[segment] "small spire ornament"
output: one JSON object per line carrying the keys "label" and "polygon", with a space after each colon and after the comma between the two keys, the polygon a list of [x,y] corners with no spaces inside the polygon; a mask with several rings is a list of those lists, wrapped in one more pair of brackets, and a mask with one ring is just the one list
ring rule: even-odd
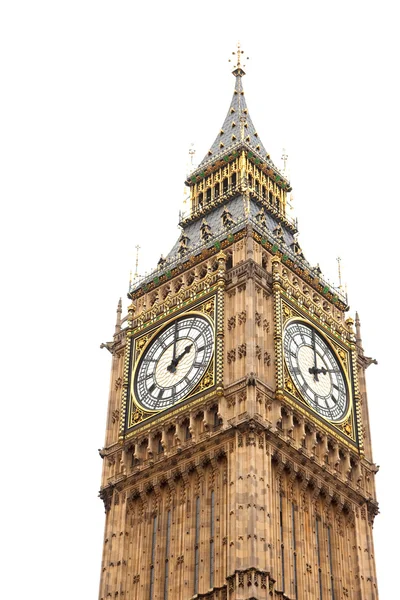
{"label": "small spire ornament", "polygon": [[139,254],[140,246],[138,245],[136,245],[136,257],[135,272],[135,276],[134,274],[135,280],[138,276],[138,268]]}
{"label": "small spire ornament", "polygon": [[339,257],[337,257],[338,269],[339,287],[340,290],[342,290],[342,284],[341,267],[341,258]]}

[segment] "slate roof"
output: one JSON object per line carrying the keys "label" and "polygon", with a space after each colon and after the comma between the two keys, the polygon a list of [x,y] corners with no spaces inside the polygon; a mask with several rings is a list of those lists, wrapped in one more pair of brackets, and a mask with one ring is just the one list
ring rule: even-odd
{"label": "slate roof", "polygon": [[247,106],[242,83],[242,78],[245,73],[240,67],[232,71],[235,76],[235,87],[230,107],[220,131],[207,154],[195,170],[194,173],[201,171],[210,163],[215,161],[216,156],[229,153],[239,147],[244,145],[273,167],[276,168],[260,139],[250,116]]}
{"label": "slate roof", "polygon": [[[183,233],[188,237],[188,248],[186,254],[181,258],[185,259],[189,256],[198,254],[205,247],[211,247],[215,241],[220,241],[227,237],[230,233],[234,233],[244,228],[247,223],[251,222],[254,229],[259,231],[260,234],[264,235],[275,242],[274,230],[280,225],[282,226],[282,232],[283,236],[282,243],[286,251],[291,253],[291,244],[293,244],[295,239],[294,235],[285,225],[263,208],[254,200],[250,199],[250,210],[248,215],[245,211],[245,201],[242,195],[240,195],[219,206],[207,214],[205,218],[211,230],[211,236],[206,242],[202,239],[201,232],[201,226],[203,221],[199,219],[184,226]],[[179,238],[171,250],[165,258],[170,262],[177,258],[180,245]],[[229,211],[233,220],[232,226],[228,228],[223,226],[222,216],[226,206]],[[265,216],[265,226],[261,225],[256,217],[262,210]]]}

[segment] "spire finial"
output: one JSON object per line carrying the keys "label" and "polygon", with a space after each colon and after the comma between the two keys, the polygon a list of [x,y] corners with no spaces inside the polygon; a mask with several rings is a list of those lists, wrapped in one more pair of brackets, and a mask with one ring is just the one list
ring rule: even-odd
{"label": "spire finial", "polygon": [[240,45],[240,42],[238,42],[237,47],[237,52],[236,50],[237,56],[237,66],[239,69],[240,65],[240,54],[243,54],[243,50],[242,52]]}
{"label": "spire finial", "polygon": [[338,267],[339,286],[339,289],[342,290],[342,285],[341,268],[341,258],[339,257],[337,257]]}
{"label": "spire finial", "polygon": [[283,148],[282,151],[282,155],[281,159],[283,162],[283,173],[286,174],[287,164],[288,156],[287,152],[285,148]]}
{"label": "spire finial", "polygon": [[362,350],[363,350],[361,334],[361,325],[359,315],[357,311],[356,314],[355,318],[356,332],[356,343],[359,349]]}
{"label": "spire finial", "polygon": [[[236,65],[234,66],[234,70],[231,72],[233,73],[235,77],[245,75],[245,73],[242,67],[243,66],[244,67],[247,65],[242,65],[241,62],[241,55],[245,53],[244,52],[241,48],[240,42],[238,42],[236,52],[232,52],[232,55],[236,55]],[[231,59],[229,59],[229,62],[231,62]],[[248,61],[249,57],[247,57]]]}
{"label": "spire finial", "polygon": [[136,250],[136,257],[135,272],[135,276],[134,274],[135,280],[138,276],[138,268],[139,256],[139,252],[140,246],[138,245],[135,246]]}

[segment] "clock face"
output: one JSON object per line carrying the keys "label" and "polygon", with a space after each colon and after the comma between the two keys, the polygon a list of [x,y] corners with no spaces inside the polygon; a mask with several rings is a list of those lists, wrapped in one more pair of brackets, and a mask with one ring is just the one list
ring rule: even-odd
{"label": "clock face", "polygon": [[348,392],[343,371],[333,351],[320,334],[312,327],[301,321],[292,321],[286,327],[284,333],[284,353],[287,366],[291,376],[298,390],[310,406],[322,417],[333,422],[341,421],[346,415],[348,408]]}
{"label": "clock face", "polygon": [[201,315],[193,314],[177,318],[156,334],[144,350],[137,366],[133,380],[133,387],[132,391],[138,403],[144,410],[155,411],[163,410],[178,402],[188,395],[197,385],[209,366],[214,350],[214,335],[213,328],[209,320]]}

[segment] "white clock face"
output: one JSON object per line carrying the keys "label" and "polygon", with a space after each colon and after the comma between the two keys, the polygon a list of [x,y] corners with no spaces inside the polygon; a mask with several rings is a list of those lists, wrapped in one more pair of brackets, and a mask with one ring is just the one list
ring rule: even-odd
{"label": "white clock face", "polygon": [[181,316],[169,324],[155,336],[143,352],[135,372],[132,392],[140,406],[145,410],[155,411],[164,410],[186,397],[196,386],[209,366],[214,350],[214,334],[212,325],[206,317],[199,315]]}
{"label": "white clock face", "polygon": [[332,422],[341,421],[347,413],[348,407],[348,393],[344,375],[341,367],[331,348],[316,330],[302,321],[293,321],[285,328],[284,337],[284,353],[287,366],[291,376],[298,390],[306,401],[319,415]]}

